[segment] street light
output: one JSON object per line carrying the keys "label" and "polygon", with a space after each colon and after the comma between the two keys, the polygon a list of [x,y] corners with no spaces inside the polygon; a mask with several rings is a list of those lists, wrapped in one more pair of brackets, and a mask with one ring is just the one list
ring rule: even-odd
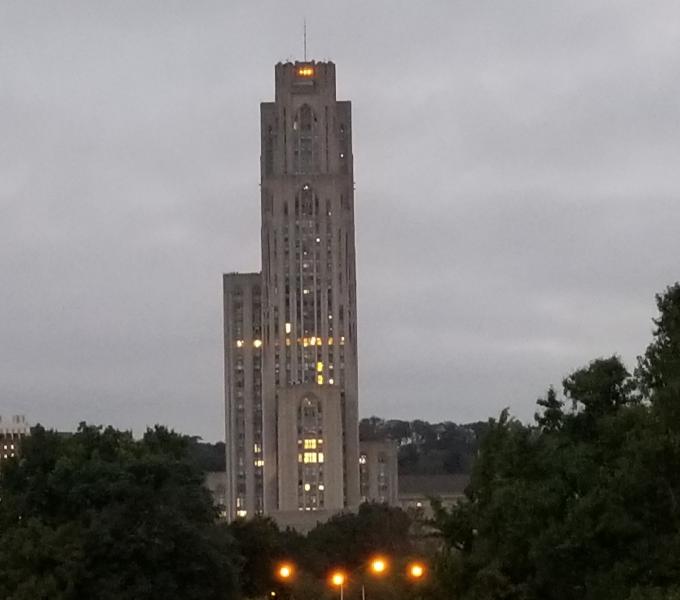
{"label": "street light", "polygon": [[344,585],[346,581],[346,575],[341,571],[336,571],[332,573],[330,580],[332,585],[339,588],[340,592],[340,600],[344,600]]}
{"label": "street light", "polygon": [[287,581],[291,580],[294,574],[294,566],[289,563],[283,563],[278,566],[276,573],[278,577],[281,581]]}
{"label": "street light", "polygon": [[408,565],[407,570],[407,574],[409,578],[415,581],[421,580],[425,575],[426,569],[424,564],[420,562],[413,562]]}
{"label": "street light", "polygon": [[277,565],[275,571],[275,577],[280,583],[279,590],[281,593],[282,597],[292,597],[291,585],[295,574],[295,565],[290,562],[282,562]]}
{"label": "street light", "polygon": [[[389,565],[387,560],[381,556],[377,556],[372,559],[369,564],[369,572],[376,577],[380,577],[386,574],[388,570]],[[366,584],[362,580],[362,585],[361,589],[362,593],[362,600],[366,600]]]}
{"label": "street light", "polygon": [[370,564],[370,570],[374,575],[378,576],[382,576],[387,572],[388,568],[388,564],[387,560],[381,557],[375,557]]}

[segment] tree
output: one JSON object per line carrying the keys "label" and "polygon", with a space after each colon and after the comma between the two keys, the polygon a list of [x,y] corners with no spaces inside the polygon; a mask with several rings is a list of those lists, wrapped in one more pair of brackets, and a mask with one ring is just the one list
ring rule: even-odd
{"label": "tree", "polygon": [[4,463],[0,483],[0,597],[10,600],[66,600],[86,598],[106,600],[183,599],[226,599],[236,597],[235,568],[239,556],[225,527],[217,525],[211,499],[202,484],[202,474],[187,455],[188,440],[161,427],[146,431],[142,440],[135,441],[130,433],[81,424],[76,434],[66,437],[36,426],[22,444],[21,458]]}
{"label": "tree", "polygon": [[600,358],[592,361],[587,367],[577,370],[563,381],[564,392],[567,397],[571,399],[575,409],[581,405],[588,416],[597,417],[616,412],[620,407],[632,401],[632,389],[629,373],[617,355],[606,359]]}
{"label": "tree", "polygon": [[410,517],[401,509],[378,503],[364,503],[359,508],[358,513],[344,513],[334,516],[326,522],[318,525],[307,535],[304,552],[299,558],[318,576],[324,576],[330,569],[340,566],[350,569],[355,569],[365,564],[376,553],[392,556],[405,555],[412,551],[411,542],[408,534],[411,523]]}
{"label": "tree", "polygon": [[446,543],[441,559],[440,580],[447,594],[465,600],[608,600],[615,597],[630,600],[671,600],[677,598],[680,585],[680,443],[680,286],[673,286],[657,299],[659,310],[654,339],[637,365],[636,378],[631,378],[619,357],[600,358],[573,372],[563,383],[565,397],[571,400],[571,410],[566,410],[553,389],[540,401],[535,426],[518,423],[505,410],[498,420],[491,420],[472,472],[467,501],[449,511],[438,509],[436,522]]}
{"label": "tree", "polygon": [[676,283],[663,293],[656,296],[659,315],[654,321],[655,326],[654,339],[647,348],[644,355],[638,358],[636,374],[645,397],[656,405],[657,409],[665,413],[670,425],[676,427],[680,416],[680,283]]}
{"label": "tree", "polygon": [[535,413],[535,422],[543,429],[551,431],[557,430],[562,426],[564,417],[563,408],[563,402],[559,400],[553,387],[550,387],[546,395],[546,399],[540,398],[535,402],[543,411]]}
{"label": "tree", "polygon": [[275,576],[275,571],[278,563],[289,560],[294,557],[304,542],[302,535],[290,530],[280,531],[275,521],[267,517],[255,517],[249,520],[238,519],[229,525],[229,529],[236,542],[242,558],[240,582],[243,594],[248,598],[263,597],[278,586],[278,582]]}

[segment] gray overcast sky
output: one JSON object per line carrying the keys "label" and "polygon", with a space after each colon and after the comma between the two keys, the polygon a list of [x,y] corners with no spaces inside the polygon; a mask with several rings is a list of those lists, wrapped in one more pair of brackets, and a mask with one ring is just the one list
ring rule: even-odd
{"label": "gray overcast sky", "polygon": [[24,412],[32,421],[70,430],[79,419],[136,429],[158,421],[211,440],[223,437],[221,272],[259,269],[259,101],[273,99],[273,64],[302,55],[302,18],[308,17],[309,56],[337,63],[339,98],[353,101],[359,289],[360,398],[362,415],[464,422],[494,416],[506,405],[523,420],[533,414],[535,398],[575,368],[598,356],[619,352],[630,367],[651,338],[655,294],[680,278],[680,6],[676,0],[351,1],[47,1],[5,0],[0,3],[0,413]]}

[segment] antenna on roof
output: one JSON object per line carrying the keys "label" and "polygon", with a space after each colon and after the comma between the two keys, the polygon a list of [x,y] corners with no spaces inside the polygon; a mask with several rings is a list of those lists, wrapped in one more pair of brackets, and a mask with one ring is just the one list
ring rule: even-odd
{"label": "antenna on roof", "polygon": [[303,32],[304,44],[304,60],[306,63],[307,59],[307,34],[306,19],[305,17],[303,24],[304,22],[303,28],[304,34]]}

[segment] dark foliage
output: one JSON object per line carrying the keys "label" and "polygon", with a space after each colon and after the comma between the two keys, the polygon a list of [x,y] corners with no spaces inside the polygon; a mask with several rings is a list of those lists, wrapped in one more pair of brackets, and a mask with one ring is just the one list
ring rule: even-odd
{"label": "dark foliage", "polygon": [[76,434],[66,437],[36,426],[22,444],[22,458],[4,463],[0,485],[0,597],[9,600],[73,600],[82,598],[107,600],[182,599],[219,599],[236,597],[235,565],[239,560],[226,527],[216,525],[211,499],[202,484],[202,474],[188,457],[188,440],[162,428],[147,431],[142,440],[136,442],[129,433],[81,424]]}
{"label": "dark foliage", "polygon": [[371,417],[360,422],[360,439],[365,440],[376,440],[391,439],[399,443],[399,472],[403,475],[429,475],[469,473],[487,423],[474,423],[463,425],[447,422],[431,424],[425,421],[417,420],[411,422],[398,420],[384,420],[377,417]]}
{"label": "dark foliage", "polygon": [[680,588],[680,418],[680,286],[676,285],[657,299],[660,312],[654,339],[639,362],[635,378],[631,377],[617,356],[596,360],[563,380],[564,396],[572,402],[568,411],[552,389],[540,402],[535,426],[525,426],[503,413],[497,421],[491,421],[472,474],[467,501],[450,512],[439,511],[438,524],[447,543],[439,575],[449,595],[466,600],[545,600],[674,599]]}
{"label": "dark foliage", "polygon": [[225,446],[224,442],[218,442],[213,444],[200,441],[200,438],[190,438],[190,442],[188,447],[189,453],[198,468],[205,472],[211,472],[224,471],[226,467],[226,461]]}

